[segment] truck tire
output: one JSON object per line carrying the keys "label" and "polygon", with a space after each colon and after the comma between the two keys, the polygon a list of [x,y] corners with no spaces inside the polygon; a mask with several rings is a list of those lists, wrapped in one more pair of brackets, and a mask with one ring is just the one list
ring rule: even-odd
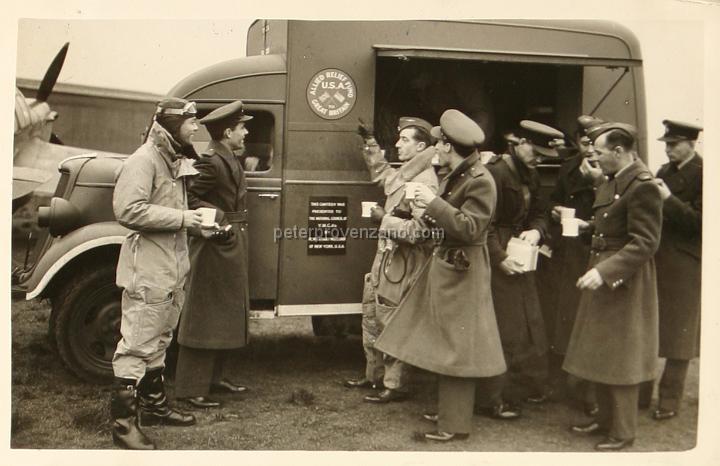
{"label": "truck tire", "polygon": [[361,335],[361,315],[330,315],[328,316],[313,316],[311,317],[314,336],[333,336],[339,338],[343,338],[349,335]]}
{"label": "truck tire", "polygon": [[53,302],[53,308],[51,316],[50,329],[54,331],[54,338],[59,356],[66,367],[83,380],[93,383],[107,383],[113,379],[112,359],[120,334],[121,308],[121,291],[115,284],[115,265],[111,263],[92,268],[82,268],[68,283]]}

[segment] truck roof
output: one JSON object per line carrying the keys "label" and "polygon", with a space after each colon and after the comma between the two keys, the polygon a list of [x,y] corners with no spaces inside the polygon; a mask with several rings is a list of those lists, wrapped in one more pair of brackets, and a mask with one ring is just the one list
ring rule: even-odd
{"label": "truck roof", "polygon": [[604,36],[616,38],[625,43],[628,49],[630,59],[640,60],[642,59],[640,44],[634,33],[628,28],[618,23],[609,21],[593,20],[518,20],[471,20],[466,22],[485,24],[501,24],[511,26],[531,27],[541,29],[570,31],[592,35]]}
{"label": "truck roof", "polygon": [[[581,34],[603,36],[617,39],[625,44],[628,52],[628,56],[616,58],[627,58],[635,60],[641,60],[641,51],[638,39],[630,29],[616,22],[599,20],[548,20],[506,19],[486,20],[478,19],[472,20],[403,20],[381,21],[364,21],[369,23],[373,22],[394,23],[420,23],[424,22],[477,24],[478,26],[487,25],[542,29],[558,31],[576,32]],[[331,22],[331,20],[322,21],[300,20],[269,20],[256,19],[250,26],[248,30],[248,45],[253,30],[262,27],[263,23],[273,22],[294,23],[314,23]],[[363,22],[354,20],[347,22]]]}
{"label": "truck roof", "polygon": [[[590,54],[595,54],[602,49],[603,58],[641,62],[641,48],[636,36],[626,27],[614,22],[593,20],[509,20],[476,20],[404,21],[347,21],[354,23],[386,23],[403,24],[408,28],[429,23],[464,25],[465,31],[468,26],[477,25],[478,35],[483,42],[482,48],[511,53],[544,54],[542,48],[555,47],[564,49],[556,55],[570,54],[582,49],[584,44],[574,44],[571,39],[573,34],[582,35],[578,37],[596,36],[610,46],[592,47]],[[284,28],[283,32],[273,38],[273,49],[270,54],[249,55],[215,64],[197,71],[182,80],[167,95],[186,97],[215,83],[252,76],[287,74],[287,58],[288,42],[297,42],[298,37],[308,33],[321,34],[314,25],[318,23],[335,24],[343,21],[265,20],[255,20],[248,29],[248,53],[257,53],[256,47],[249,44],[257,41],[258,35],[269,30],[268,24],[273,23],[273,31]],[[491,37],[494,29],[498,26],[528,30],[534,30],[539,33],[542,29],[554,34],[554,42],[547,45],[540,40],[518,40],[517,36],[514,44],[496,43],[500,39]],[[415,44],[399,43],[386,44],[383,38],[379,37],[370,44],[378,49],[413,48]],[[443,44],[438,50],[455,50],[461,53],[474,51],[468,48],[454,49]],[[447,28],[437,33],[447,45]],[[424,48],[424,44],[416,44],[420,48]],[[565,33],[558,37],[559,32]]]}
{"label": "truck roof", "polygon": [[168,95],[177,96],[187,96],[200,89],[219,82],[245,77],[278,74],[283,74],[287,72],[286,60],[284,55],[256,55],[247,57],[241,57],[221,62],[199,70],[183,79],[171,89]]}

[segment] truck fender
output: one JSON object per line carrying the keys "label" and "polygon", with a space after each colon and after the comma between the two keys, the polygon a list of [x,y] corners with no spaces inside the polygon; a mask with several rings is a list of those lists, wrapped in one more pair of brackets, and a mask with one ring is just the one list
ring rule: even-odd
{"label": "truck fender", "polygon": [[93,249],[111,244],[122,244],[125,238],[131,231],[114,221],[108,221],[91,224],[80,228],[64,236],[54,240],[49,248],[42,257],[34,269],[30,278],[26,283],[27,294],[25,299],[30,300],[38,297],[57,274],[69,263],[77,257]]}

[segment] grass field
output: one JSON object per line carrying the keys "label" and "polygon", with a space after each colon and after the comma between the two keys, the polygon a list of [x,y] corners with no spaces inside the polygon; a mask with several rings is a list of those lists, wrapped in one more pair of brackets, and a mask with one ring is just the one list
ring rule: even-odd
{"label": "grass field", "polygon": [[[439,445],[422,441],[419,433],[433,428],[419,416],[435,406],[435,384],[432,374],[416,371],[412,387],[414,395],[410,401],[379,406],[362,402],[363,392],[344,388],[340,381],[360,374],[364,364],[359,338],[318,338],[313,336],[309,317],[251,321],[252,345],[233,354],[230,377],[251,387],[251,391],[240,397],[220,396],[225,403],[223,409],[194,411],[199,423],[191,428],[156,427],[146,429],[162,449],[273,450],[528,451],[593,451],[594,439],[576,437],[568,431],[569,424],[586,420],[577,410],[561,402],[525,407],[523,418],[511,423],[476,417],[476,430],[467,441]],[[13,301],[12,306],[12,424],[11,447],[21,449],[112,449],[108,419],[109,387],[87,384],[72,376],[63,366],[47,340],[48,304],[39,302]],[[692,449],[696,441],[698,405],[698,365],[695,361],[691,367],[683,410],[678,418],[663,423],[651,420],[647,411],[640,412],[637,441],[630,451],[672,451]],[[168,381],[169,391],[172,400],[172,381]]]}

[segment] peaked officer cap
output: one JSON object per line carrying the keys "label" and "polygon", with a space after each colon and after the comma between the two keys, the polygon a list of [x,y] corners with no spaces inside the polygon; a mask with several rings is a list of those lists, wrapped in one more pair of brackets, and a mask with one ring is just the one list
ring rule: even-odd
{"label": "peaked officer cap", "polygon": [[400,117],[398,124],[398,130],[399,132],[408,127],[412,126],[417,127],[424,131],[429,135],[433,126],[427,121],[421,118],[415,117]]}
{"label": "peaked officer cap", "polygon": [[685,140],[694,141],[698,139],[699,133],[703,128],[697,125],[673,120],[667,120],[667,119],[662,122],[665,126],[665,132],[663,136],[657,139],[660,141],[669,142],[676,142]]}
{"label": "peaked officer cap", "polygon": [[226,122],[233,126],[238,123],[248,121],[254,117],[245,114],[243,104],[241,100],[238,100],[222,106],[214,110],[200,120],[203,125],[212,125]]}
{"label": "peaked officer cap", "polygon": [[561,131],[549,126],[535,121],[527,120],[520,121],[520,127],[517,132],[517,136],[529,140],[536,151],[540,154],[547,157],[558,157],[559,155],[556,149],[550,145],[555,139],[564,139],[564,135]]}
{"label": "peaked officer cap", "polygon": [[614,122],[607,122],[590,129],[587,134],[588,136],[593,142],[601,135],[612,130],[619,130],[625,132],[635,140],[636,140],[637,136],[637,129],[632,125],[626,123]]}
{"label": "peaked officer cap", "polygon": [[430,135],[441,141],[443,135],[449,140],[459,145],[470,147],[476,146],[482,144],[485,139],[484,133],[480,126],[473,120],[461,112],[455,109],[449,109],[444,112],[440,118],[440,125],[432,128]]}

